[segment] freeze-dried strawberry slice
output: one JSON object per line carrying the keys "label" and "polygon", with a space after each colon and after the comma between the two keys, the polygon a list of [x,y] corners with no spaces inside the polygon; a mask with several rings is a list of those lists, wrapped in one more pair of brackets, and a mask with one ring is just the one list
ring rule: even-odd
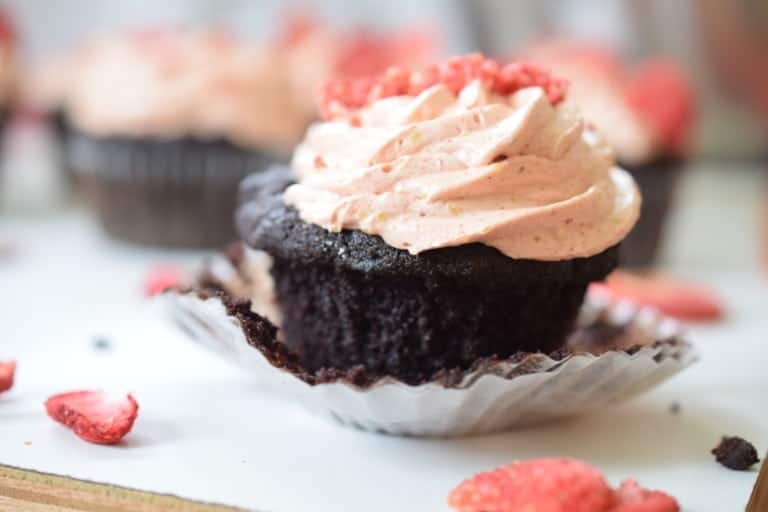
{"label": "freeze-dried strawberry slice", "polygon": [[659,140],[672,149],[684,149],[695,119],[695,99],[693,90],[685,77],[673,63],[663,60],[645,62],[633,70],[632,76],[627,83],[625,93],[628,101],[634,110],[653,130]]}
{"label": "freeze-dried strawberry slice", "polygon": [[478,53],[450,59],[443,63],[430,66],[422,71],[416,72],[400,67],[391,67],[379,77],[367,77],[356,79],[343,79],[333,80],[325,84],[321,92],[321,107],[324,118],[331,119],[340,111],[360,108],[378,99],[406,94],[415,95],[437,84],[443,84],[456,94],[472,81],[479,80],[496,93],[506,95],[511,94],[522,88],[537,86],[543,88],[552,104],[557,104],[564,98],[567,83],[564,79],[553,77],[547,70],[526,62],[513,62],[502,66],[497,62]]}
{"label": "freeze-dried strawberry slice", "polygon": [[10,361],[4,362],[0,361],[0,393],[6,392],[12,388],[14,383],[14,379],[16,367],[16,361]]}
{"label": "freeze-dried strawberry slice", "polygon": [[5,10],[0,10],[0,41],[9,43],[13,44],[16,40],[16,34],[13,23]]}
{"label": "freeze-dried strawberry slice", "polygon": [[630,479],[623,481],[616,494],[619,503],[608,511],[610,512],[679,512],[680,508],[676,500],[672,497],[660,491],[651,490],[645,489],[639,486],[636,481]]}
{"label": "freeze-dried strawberry slice", "polygon": [[624,271],[615,271],[602,283],[593,283],[590,287],[590,293],[600,296],[606,296],[615,300],[626,300],[639,305],[650,306],[669,316],[687,320],[712,321],[720,319],[723,315],[723,306],[718,296],[709,289],[699,285],[689,283],[673,278],[656,274],[635,275]]}
{"label": "freeze-dried strawberry slice", "polygon": [[598,470],[582,462],[572,459],[541,459],[531,461],[514,463],[489,472],[481,473],[459,485],[449,496],[449,505],[459,512],[514,512],[528,510],[539,512],[604,512],[615,503],[615,496]]}
{"label": "freeze-dried strawberry slice", "polygon": [[185,273],[177,267],[169,265],[157,265],[151,268],[144,284],[144,292],[147,297],[152,297],[169,289],[183,285],[186,279]]}
{"label": "freeze-dried strawberry slice", "polygon": [[52,396],[45,403],[46,410],[49,416],[56,421],[70,428],[77,436],[86,441],[99,444],[114,444],[119,442],[123,437],[129,433],[138,414],[138,404],[131,394],[121,397],[111,397],[100,391],[77,391]]}

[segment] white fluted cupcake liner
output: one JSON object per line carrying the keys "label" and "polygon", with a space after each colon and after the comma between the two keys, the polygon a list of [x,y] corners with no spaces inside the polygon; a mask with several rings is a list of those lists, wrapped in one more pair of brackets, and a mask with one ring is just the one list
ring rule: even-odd
{"label": "white fluted cupcake liner", "polygon": [[248,335],[240,319],[229,311],[220,296],[203,296],[190,292],[167,294],[173,318],[195,341],[201,342],[249,370],[261,381],[266,391],[278,393],[312,410],[361,429],[397,435],[430,436],[463,436],[510,429],[589,412],[623,401],[661,383],[690,365],[697,358],[692,345],[686,341],[680,325],[647,309],[639,310],[625,304],[586,302],[578,325],[569,341],[569,353],[550,356],[538,353],[524,354],[505,360],[482,360],[475,368],[442,376],[431,382],[410,386],[388,376],[362,386],[343,376],[320,383],[309,384],[292,371],[273,365],[268,357],[249,343]]}

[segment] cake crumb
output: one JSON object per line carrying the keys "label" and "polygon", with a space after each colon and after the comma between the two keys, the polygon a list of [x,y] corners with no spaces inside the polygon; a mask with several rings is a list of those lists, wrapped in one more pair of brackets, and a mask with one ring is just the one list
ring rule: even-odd
{"label": "cake crumb", "polygon": [[730,469],[742,471],[747,470],[759,461],[759,457],[755,448],[752,444],[742,438],[735,436],[732,437],[724,436],[718,446],[711,450],[712,453],[720,464]]}
{"label": "cake crumb", "polygon": [[112,344],[110,340],[102,336],[98,336],[94,338],[92,345],[94,349],[100,351],[106,351],[112,348]]}

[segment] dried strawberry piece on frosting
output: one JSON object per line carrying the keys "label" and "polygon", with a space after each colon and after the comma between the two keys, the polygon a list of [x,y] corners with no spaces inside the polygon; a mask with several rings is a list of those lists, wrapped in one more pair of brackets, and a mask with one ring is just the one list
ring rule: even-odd
{"label": "dried strawberry piece on frosting", "polygon": [[471,82],[479,80],[494,92],[505,95],[511,94],[522,88],[537,86],[544,89],[548,98],[555,105],[564,99],[567,83],[564,79],[554,77],[547,71],[533,64],[522,62],[513,62],[503,66],[496,61],[486,58],[479,54],[472,54],[466,56],[453,58],[443,63],[432,65],[421,71],[411,71],[401,67],[391,67],[379,77],[367,77],[356,79],[339,79],[330,81],[325,84],[321,92],[321,108],[324,118],[329,119],[346,110],[361,108],[379,99],[407,94],[416,95],[437,84],[443,84],[456,94]]}
{"label": "dried strawberry piece on frosting", "polygon": [[686,145],[695,117],[695,95],[688,81],[675,64],[665,60],[657,60],[644,63],[635,68],[627,83],[625,92],[627,100],[634,110],[653,130],[657,137],[672,149],[682,149]]}

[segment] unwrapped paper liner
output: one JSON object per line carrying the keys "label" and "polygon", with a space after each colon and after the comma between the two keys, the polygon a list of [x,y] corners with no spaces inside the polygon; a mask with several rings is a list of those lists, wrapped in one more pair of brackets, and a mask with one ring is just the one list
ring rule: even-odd
{"label": "unwrapped paper liner", "polygon": [[414,386],[386,377],[362,384],[342,376],[309,383],[294,372],[275,366],[261,351],[250,344],[243,322],[225,306],[226,297],[193,292],[166,294],[175,321],[195,340],[205,344],[252,372],[269,392],[277,392],[337,421],[365,430],[398,435],[429,436],[463,436],[505,430],[589,412],[627,399],[653,387],[690,365],[696,358],[692,345],[685,340],[680,325],[647,309],[639,310],[626,304],[586,301],[578,325],[569,341],[569,351],[548,356],[540,353],[521,354],[504,360],[488,359],[465,371],[453,371],[430,382]]}

